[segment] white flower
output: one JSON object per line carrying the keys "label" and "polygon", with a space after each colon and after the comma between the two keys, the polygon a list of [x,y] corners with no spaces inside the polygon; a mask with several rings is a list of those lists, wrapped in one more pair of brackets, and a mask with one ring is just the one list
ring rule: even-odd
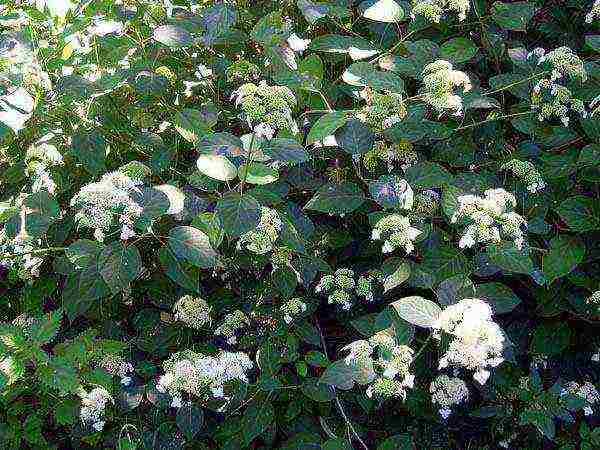
{"label": "white flower", "polygon": [[590,11],[587,13],[585,19],[586,23],[591,24],[595,19],[600,18],[600,0],[595,0]]}
{"label": "white flower", "polygon": [[454,89],[462,89],[465,93],[471,90],[472,86],[468,77],[463,71],[454,70],[450,62],[443,60],[438,60],[427,65],[424,69],[422,73],[424,89],[424,100],[437,111],[440,116],[446,112],[450,112],[456,115],[462,115],[462,98],[454,93]]}
{"label": "white flower", "polygon": [[253,130],[255,135],[258,139],[262,139],[271,140],[274,136],[276,131],[273,127],[268,124],[264,123],[260,123],[256,125],[255,126]]}
{"label": "white flower", "polygon": [[299,37],[295,32],[288,37],[287,42],[290,48],[295,52],[302,54],[308,47],[311,41],[310,39],[303,39]]}
{"label": "white flower", "polygon": [[89,31],[91,35],[96,36],[102,37],[111,34],[121,34],[124,29],[124,24],[121,22],[109,20],[105,20],[102,16],[98,16],[93,18],[93,25],[89,27]]}
{"label": "white flower", "polygon": [[[413,241],[423,232],[411,226],[409,217],[402,216],[398,214],[391,214],[377,221],[372,232],[372,239],[377,240],[382,239],[382,236],[386,236],[382,249],[382,253],[389,253],[399,248],[403,248],[407,253],[411,253],[414,249]],[[412,207],[412,189],[410,193],[411,200],[409,201]]]}

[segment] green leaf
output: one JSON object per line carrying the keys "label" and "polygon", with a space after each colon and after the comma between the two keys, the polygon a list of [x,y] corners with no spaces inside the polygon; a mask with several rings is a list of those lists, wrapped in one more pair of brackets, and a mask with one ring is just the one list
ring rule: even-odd
{"label": "green leaf", "polygon": [[250,404],[250,405],[245,411],[242,420],[242,436],[246,444],[248,444],[256,438],[266,431],[267,427],[274,421],[274,409],[272,404],[268,401],[257,401]]}
{"label": "green leaf", "polygon": [[310,210],[339,215],[349,213],[357,209],[363,204],[365,197],[356,184],[352,183],[345,183],[341,184],[330,184],[323,186],[317,192],[305,206],[305,210]]}
{"label": "green leaf", "polygon": [[515,2],[509,3],[495,2],[492,6],[492,17],[497,24],[502,28],[515,31],[525,31],[529,22],[530,22],[537,10],[536,6],[532,3],[528,2]]}
{"label": "green leaf", "polygon": [[440,56],[444,59],[448,60],[453,63],[461,63],[466,62],[473,58],[477,54],[478,50],[477,46],[469,39],[462,37],[458,37],[449,40],[440,46]]}
{"label": "green leaf", "polygon": [[340,360],[332,363],[323,373],[320,378],[319,382],[327,385],[331,385],[342,390],[349,390],[354,386],[353,369],[346,364],[344,360]]}
{"label": "green leaf", "polygon": [[105,247],[99,256],[98,266],[100,274],[113,293],[117,293],[128,287],[130,283],[137,277],[142,267],[141,257],[137,248],[133,245],[126,246],[120,242],[113,242]]}
{"label": "green leaf", "polygon": [[253,229],[258,225],[261,214],[261,205],[252,196],[247,194],[241,195],[236,192],[229,192],[220,199],[217,204],[217,211],[223,224],[226,233],[233,237],[237,237]]}
{"label": "green leaf", "polygon": [[561,235],[551,239],[549,251],[543,255],[542,264],[542,269],[548,280],[549,285],[555,280],[572,272],[579,263],[583,260],[586,249],[585,245],[580,239],[573,237]]}
{"label": "green leaf", "polygon": [[242,165],[239,170],[239,178],[250,184],[263,185],[269,184],[275,182],[279,177],[277,170],[270,167],[263,163],[254,162],[252,163]]}
{"label": "green leaf", "polygon": [[563,201],[557,209],[558,213],[567,224],[571,230],[578,232],[587,232],[600,229],[600,205],[597,199],[593,199],[585,196],[578,195],[570,197]]}
{"label": "green leaf", "polygon": [[569,345],[571,337],[571,330],[566,322],[546,322],[536,328],[532,336],[530,347],[531,352],[539,355],[556,356],[565,350]]}
{"label": "green leaf", "polygon": [[533,262],[526,251],[517,249],[512,242],[505,242],[498,244],[490,244],[487,249],[487,254],[491,262],[506,271],[511,272],[529,274],[534,270]]}
{"label": "green leaf", "polygon": [[494,314],[504,314],[510,312],[520,304],[521,300],[515,295],[513,291],[502,283],[493,282],[479,285],[476,286],[476,292],[475,296],[487,302],[492,308]]}
{"label": "green leaf", "polygon": [[350,111],[333,111],[335,112],[328,113],[319,118],[316,123],[312,127],[307,138],[307,143],[309,145],[322,140],[326,137],[333,134],[349,120],[350,116]]}
{"label": "green leaf", "polygon": [[205,269],[214,267],[217,261],[218,253],[212,247],[208,236],[203,232],[196,228],[188,226],[179,226],[171,229],[168,238],[168,243],[174,254],[179,258],[185,259],[194,265],[200,268]]}
{"label": "green leaf", "polygon": [[303,383],[301,387],[302,393],[312,400],[316,402],[322,403],[332,401],[335,397],[335,392],[331,389],[330,385],[322,383],[319,379],[315,378],[310,378]]}
{"label": "green leaf", "polygon": [[438,188],[450,183],[452,180],[452,175],[443,167],[435,163],[424,162],[415,165],[408,168],[406,172],[406,179],[413,189],[423,189]]}
{"label": "green leaf", "polygon": [[383,288],[385,293],[397,287],[406,281],[410,276],[410,265],[404,260],[400,258],[391,258],[383,263],[382,270],[384,274]]}
{"label": "green leaf", "polygon": [[361,3],[361,9],[364,8],[362,15],[368,19],[380,22],[389,23],[396,23],[401,21],[404,17],[404,9],[394,0],[368,0]]}
{"label": "green leaf", "polygon": [[585,42],[586,46],[597,52],[600,52],[600,35],[586,35],[585,38]]}
{"label": "green leaf", "polygon": [[275,161],[287,163],[301,163],[309,160],[310,156],[303,146],[293,139],[283,138],[275,138],[263,144],[262,149],[265,155],[269,156]]}
{"label": "green leaf", "polygon": [[159,252],[159,261],[163,270],[168,277],[176,283],[186,289],[199,293],[200,291],[199,285],[200,275],[199,269],[184,261],[179,260],[168,246],[163,246]]}
{"label": "green leaf", "polygon": [[340,147],[347,152],[351,154],[363,154],[369,152],[373,147],[375,136],[372,131],[358,120],[352,119],[345,124],[336,134],[336,139]]}
{"label": "green leaf", "polygon": [[52,312],[45,316],[37,323],[33,325],[30,331],[30,339],[40,345],[49,343],[55,338],[60,328],[63,315],[63,311],[59,309]]}
{"label": "green leaf", "polygon": [[237,168],[231,163],[227,157],[216,155],[200,155],[196,163],[198,170],[203,174],[213,179],[221,181],[229,181],[235,179],[237,176]]}
{"label": "green leaf", "polygon": [[154,40],[166,46],[173,48],[182,48],[191,46],[193,43],[193,39],[189,32],[180,27],[172,25],[164,25],[154,29],[153,36]]}
{"label": "green leaf", "polygon": [[412,296],[408,297],[405,297],[390,304],[396,311],[401,318],[414,325],[427,328],[432,328],[435,324],[441,312],[441,308],[436,303],[419,296]]}
{"label": "green leaf", "polygon": [[185,404],[177,410],[176,423],[178,428],[185,436],[188,441],[193,440],[196,435],[200,432],[204,419],[204,415],[202,410],[193,404]]}
{"label": "green leaf", "polygon": [[175,128],[183,138],[190,142],[194,143],[198,142],[200,138],[210,133],[210,125],[201,111],[190,109],[184,109],[176,114],[172,121]]}
{"label": "green leaf", "polygon": [[74,155],[90,174],[96,175],[105,170],[105,159],[107,151],[107,144],[102,134],[96,131],[80,131],[73,135],[72,140],[71,148]]}

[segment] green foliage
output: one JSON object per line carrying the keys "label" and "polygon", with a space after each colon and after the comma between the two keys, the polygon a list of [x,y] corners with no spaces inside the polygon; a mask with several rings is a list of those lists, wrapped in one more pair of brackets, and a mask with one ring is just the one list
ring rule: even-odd
{"label": "green foliage", "polygon": [[599,448],[600,274],[600,5],[597,1],[293,0],[134,0],[2,1],[0,24],[0,448],[267,449],[557,448],[562,450]]}

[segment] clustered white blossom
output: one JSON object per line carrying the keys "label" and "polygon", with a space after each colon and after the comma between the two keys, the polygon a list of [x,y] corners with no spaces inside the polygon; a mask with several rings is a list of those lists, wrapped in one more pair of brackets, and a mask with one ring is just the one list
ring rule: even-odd
{"label": "clustered white blossom", "polygon": [[384,242],[382,249],[382,253],[389,253],[394,251],[399,248],[403,248],[407,253],[411,253],[414,249],[414,240],[423,232],[411,226],[409,217],[398,214],[391,214],[377,221],[372,231],[372,240],[381,240],[383,236]]}
{"label": "clustered white blossom", "polygon": [[413,214],[419,217],[433,216],[438,209],[440,205],[440,195],[436,191],[432,190],[426,190],[418,193],[415,197],[414,205],[413,210]]}
{"label": "clustered white blossom", "polygon": [[467,227],[459,242],[459,248],[472,247],[477,243],[497,243],[502,241],[501,234],[512,240],[517,248],[521,249],[524,242],[524,234],[522,228],[526,227],[527,223],[523,217],[512,210],[516,205],[515,196],[501,188],[484,191],[485,198],[473,195],[458,196],[458,207],[451,219],[451,223],[456,223],[459,219],[466,218],[471,222]]}
{"label": "clustered white blossom", "polygon": [[465,383],[462,379],[455,377],[450,377],[446,375],[440,375],[430,384],[430,392],[432,395],[432,403],[439,405],[439,412],[443,419],[447,419],[452,413],[451,407],[460,404],[467,401],[469,397],[469,392]]}
{"label": "clustered white blossom", "polygon": [[459,367],[475,371],[473,378],[481,384],[485,384],[490,375],[488,367],[496,367],[504,361],[503,352],[505,348],[506,340],[504,332],[492,319],[492,310],[486,302],[476,298],[467,298],[445,308],[441,313],[434,328],[453,336],[445,354],[439,359],[439,370],[448,367]]}
{"label": "clustered white blossom", "polygon": [[536,193],[544,189],[546,185],[541,175],[533,163],[516,159],[512,159],[501,166],[501,170],[509,171],[516,177],[526,184],[527,190],[532,193]]}
{"label": "clustered white blossom", "polygon": [[287,39],[286,41],[292,51],[296,52],[301,54],[307,49],[311,42],[311,39],[304,39],[299,36],[295,33],[292,33]]}
{"label": "clustered white blossom", "polygon": [[236,310],[225,316],[221,324],[214,330],[214,334],[218,336],[224,336],[228,344],[233,345],[237,343],[237,333],[242,329],[249,325],[250,321],[244,312],[240,310]]}
{"label": "clustered white blossom", "polygon": [[183,394],[205,400],[213,398],[228,401],[224,388],[226,383],[236,380],[247,383],[248,381],[247,372],[253,368],[253,363],[246,353],[221,351],[215,356],[206,355],[194,352],[190,350],[186,350],[173,355],[162,364],[165,374],[160,377],[156,387],[159,392],[168,393],[172,398],[171,406],[177,408],[183,406]]}
{"label": "clustered white blossom", "polygon": [[450,62],[443,60],[438,60],[427,65],[422,72],[424,91],[424,101],[436,110],[440,116],[446,112],[450,112],[457,116],[462,115],[463,109],[462,99],[459,95],[455,94],[455,89],[461,89],[465,93],[471,90],[472,86],[468,76],[463,71],[454,70]]}
{"label": "clustered white blossom", "polygon": [[328,294],[328,303],[338,305],[345,310],[349,310],[353,304],[353,292],[356,286],[356,283],[354,279],[355,275],[353,269],[341,268],[336,270],[333,274],[323,276],[315,288],[315,292],[319,293],[323,292]]}
{"label": "clustered white blossom", "polygon": [[258,138],[272,139],[277,130],[287,130],[294,134],[299,132],[298,126],[292,116],[292,110],[296,105],[296,99],[294,94],[288,87],[282,86],[270,86],[263,80],[257,85],[253,83],[248,83],[244,84],[232,93],[232,99],[235,99],[235,105],[241,109],[248,124],[253,130],[255,134]]}
{"label": "clustered white blossom", "polygon": [[360,96],[366,101],[366,105],[355,115],[361,121],[368,125],[378,132],[381,132],[406,118],[407,112],[401,94],[387,92],[381,93],[367,87],[360,92]]}
{"label": "clustered white blossom", "polygon": [[587,381],[582,384],[572,381],[567,383],[561,391],[561,395],[569,394],[578,396],[584,399],[586,403],[583,409],[585,415],[588,416],[594,414],[593,405],[600,402],[600,394],[594,385]]}
{"label": "clustered white blossom", "polygon": [[25,160],[27,164],[27,170],[33,181],[32,186],[32,192],[38,192],[44,190],[53,195],[56,190],[56,183],[49,170],[52,166],[63,165],[63,157],[55,145],[49,142],[55,137],[55,133],[51,132],[42,137],[35,143],[30,146],[27,151]]}
{"label": "clustered white blossom", "polygon": [[173,309],[175,320],[182,322],[194,329],[200,329],[202,328],[211,322],[211,308],[205,300],[201,298],[189,295],[185,295],[176,302]]}
{"label": "clustered white blossom", "polygon": [[270,252],[278,238],[283,226],[282,222],[277,211],[274,209],[266,207],[262,207],[260,220],[256,228],[242,235],[238,241],[237,246],[238,250],[244,247],[250,251],[257,254],[264,254]]}
{"label": "clustered white blossom", "polygon": [[534,87],[532,95],[532,108],[538,112],[538,118],[540,122],[556,117],[566,128],[570,121],[569,112],[572,111],[578,114],[583,118],[587,118],[587,113],[583,101],[573,97],[571,91],[566,87],[556,83],[549,79],[541,79]]}
{"label": "clustered white blossom", "polygon": [[454,13],[458,14],[459,21],[465,20],[466,16],[470,9],[470,0],[412,0],[412,6],[411,17],[422,16],[431,22],[438,23],[440,22],[443,16],[449,13]]}
{"label": "clustered white blossom", "polygon": [[82,188],[71,200],[71,206],[78,210],[74,219],[83,226],[94,229],[94,236],[99,241],[103,241],[105,235],[115,223],[114,219],[116,215],[121,228],[121,239],[125,240],[135,235],[134,224],[141,214],[143,209],[135,200],[133,195],[140,192],[141,181],[132,179],[120,172],[116,171],[105,174],[99,182],[90,183]]}
{"label": "clustered white blossom", "polygon": [[96,431],[100,431],[104,428],[105,422],[104,417],[105,409],[108,403],[115,403],[110,393],[104,387],[96,387],[89,392],[89,393],[82,389],[79,394],[81,398],[80,418],[85,426],[91,425]]}
{"label": "clustered white blossom", "polygon": [[15,273],[19,279],[28,280],[39,277],[41,267],[44,261],[44,258],[32,252],[40,248],[42,243],[41,239],[35,240],[28,239],[24,236],[19,236],[12,238],[6,235],[6,231],[3,227],[0,231],[0,255],[11,255],[2,260],[0,257],[0,267],[4,267]]}
{"label": "clustered white blossom", "polygon": [[374,298],[373,289],[373,283],[377,281],[381,283],[385,280],[382,272],[377,270],[373,270],[363,274],[359,276],[356,285],[356,292],[359,297],[363,297],[367,302],[372,302]]}
{"label": "clustered white blossom", "polygon": [[100,361],[99,366],[111,374],[119,377],[121,384],[126,386],[130,384],[132,380],[131,374],[134,370],[133,365],[129,362],[125,361],[121,356],[113,354],[108,354]]}
{"label": "clustered white blossom", "polygon": [[590,11],[586,15],[585,19],[586,23],[591,24],[595,19],[600,18],[600,0],[595,0]]}
{"label": "clustered white blossom", "polygon": [[283,316],[284,320],[286,324],[290,324],[295,318],[307,310],[307,306],[305,302],[300,298],[293,298],[283,303],[280,307],[280,310]]}
{"label": "clustered white blossom", "polygon": [[369,384],[366,393],[368,397],[374,397],[385,399],[395,397],[404,399],[406,395],[406,388],[414,387],[414,375],[410,373],[409,369],[413,359],[413,350],[405,345],[397,345],[395,338],[387,332],[383,331],[376,334],[369,339],[355,341],[341,349],[350,353],[344,359],[346,364],[354,369],[356,381],[364,385]]}
{"label": "clustered white blossom", "polygon": [[558,80],[565,76],[571,79],[585,81],[587,80],[587,73],[582,60],[569,47],[563,46],[555,49],[547,53],[543,48],[536,48],[528,56],[528,58],[532,56],[538,57],[537,64],[547,67],[551,70],[551,81]]}
{"label": "clustered white blossom", "polygon": [[213,71],[209,68],[202,64],[198,64],[194,75],[198,81],[194,80],[185,80],[183,81],[185,88],[184,92],[184,96],[188,98],[192,96],[195,88],[199,86],[205,86],[209,84],[209,80],[213,75]]}

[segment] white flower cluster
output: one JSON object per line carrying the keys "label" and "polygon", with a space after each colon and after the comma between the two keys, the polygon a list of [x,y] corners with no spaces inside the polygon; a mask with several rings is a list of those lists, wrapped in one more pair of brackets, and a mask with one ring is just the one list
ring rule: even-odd
{"label": "white flower cluster", "polygon": [[341,268],[336,270],[333,274],[323,276],[315,288],[315,292],[319,293],[323,292],[328,294],[328,303],[340,305],[343,310],[348,310],[353,306],[352,295],[357,283],[354,280],[355,275],[353,269]]}
{"label": "white flower cluster", "polygon": [[564,76],[574,80],[577,79],[583,81],[587,81],[587,74],[583,62],[569,47],[563,46],[555,49],[547,53],[543,48],[537,48],[528,54],[528,58],[533,56],[538,57],[537,64],[544,66],[552,70],[551,75],[551,81],[555,81],[560,79]]}
{"label": "white flower cluster", "polygon": [[503,331],[492,319],[492,310],[486,302],[476,298],[468,298],[447,307],[442,311],[434,328],[441,330],[453,336],[446,353],[439,359],[439,370],[449,366],[460,367],[475,371],[473,378],[481,384],[485,384],[490,375],[488,367],[495,367],[504,361],[503,354],[506,339]]}
{"label": "white flower cluster", "polygon": [[50,90],[52,86],[48,73],[44,71],[31,47],[17,34],[7,34],[1,35],[2,41],[0,44],[0,82],[8,82],[16,86],[26,86],[32,93],[34,88],[40,88],[44,90]]}
{"label": "white flower cluster", "polygon": [[400,163],[400,168],[404,171],[418,163],[419,157],[412,145],[408,140],[403,140],[398,143],[392,144],[382,140],[375,142],[372,149],[364,155],[364,163],[366,168],[373,172],[377,171],[379,161],[383,162],[387,165],[388,173],[394,171],[394,163]]}
{"label": "white flower cluster", "polygon": [[546,185],[541,175],[533,163],[516,159],[512,159],[501,166],[501,170],[509,171],[516,177],[526,184],[527,190],[532,193],[536,193],[544,189]]}
{"label": "white flower cluster", "polygon": [[587,381],[582,384],[573,381],[567,383],[561,391],[561,395],[569,394],[579,396],[585,400],[586,404],[583,409],[585,415],[588,416],[594,414],[593,405],[600,402],[600,394],[594,385]]}
{"label": "white flower cluster", "polygon": [[244,312],[240,310],[235,310],[234,312],[227,314],[220,325],[215,329],[214,334],[218,336],[224,336],[226,339],[228,344],[233,345],[237,343],[237,333],[242,329],[249,325],[250,321]]}
{"label": "white flower cluster", "polygon": [[49,167],[63,165],[63,157],[55,145],[49,142],[56,136],[52,132],[47,134],[30,146],[27,150],[26,157],[27,171],[33,180],[32,187],[32,192],[38,192],[44,190],[53,195],[56,190],[56,184],[49,171]]}
{"label": "white flower cluster", "polygon": [[596,19],[600,18],[600,0],[595,0],[590,11],[586,15],[585,19],[586,23],[590,24]]}
{"label": "white flower cluster", "polygon": [[134,370],[133,365],[129,362],[125,361],[121,356],[114,354],[108,354],[100,361],[99,366],[106,371],[111,374],[119,377],[121,384],[126,386],[130,384],[132,380],[131,374]]}
{"label": "white flower cluster", "polygon": [[274,209],[266,207],[262,207],[260,221],[256,228],[242,235],[237,244],[237,248],[241,249],[243,246],[250,251],[257,254],[264,254],[271,251],[283,227],[283,224],[279,216],[278,212]]}
{"label": "white flower cluster", "polygon": [[212,398],[228,400],[224,389],[227,382],[237,380],[248,383],[247,371],[251,370],[254,366],[248,355],[242,352],[229,352],[221,351],[216,356],[204,355],[187,350],[175,354],[162,364],[165,374],[160,377],[156,386],[158,391],[172,396],[171,406],[177,408],[183,405],[183,394],[196,397],[205,400]]}
{"label": "white flower cluster", "polygon": [[430,384],[430,392],[432,396],[432,403],[439,405],[439,412],[443,419],[447,419],[452,413],[451,407],[467,401],[469,397],[469,392],[465,383],[462,379],[455,377],[450,377],[446,375],[440,375]]}
{"label": "white flower cluster", "polygon": [[100,431],[104,428],[105,422],[104,417],[105,409],[108,403],[115,403],[111,395],[105,388],[97,387],[88,392],[82,389],[80,393],[81,400],[80,417],[84,425],[91,425],[96,431]]}
{"label": "white flower cluster", "polygon": [[469,78],[463,71],[454,70],[450,62],[443,60],[438,60],[427,65],[424,69],[422,73],[424,89],[424,101],[436,110],[440,116],[446,112],[450,112],[457,116],[462,115],[463,109],[462,97],[455,94],[455,89],[461,89],[465,93],[471,90],[472,86]]}
{"label": "white flower cluster", "polygon": [[378,132],[381,132],[406,118],[407,112],[401,94],[388,92],[382,93],[375,91],[367,87],[360,92],[360,96],[366,101],[366,105],[355,115],[361,121],[368,125]]}
{"label": "white flower cluster", "polygon": [[0,255],[11,255],[5,259],[0,259],[0,267],[4,267],[15,273],[19,279],[28,280],[39,277],[40,273],[40,269],[44,261],[43,257],[37,256],[32,252],[41,247],[41,240],[34,241],[18,236],[14,239],[7,236],[4,227],[0,231]]}
{"label": "white flower cluster", "polygon": [[373,396],[385,399],[395,397],[404,399],[406,395],[406,388],[414,387],[414,375],[410,373],[409,369],[413,359],[413,350],[405,345],[397,345],[395,338],[383,331],[376,334],[369,339],[356,341],[342,348],[342,351],[349,352],[344,361],[348,366],[352,367],[357,381],[361,384],[369,384],[366,393],[369,398]]}
{"label": "white flower cluster", "polygon": [[286,324],[290,324],[295,318],[307,310],[307,305],[302,299],[298,298],[292,298],[284,303],[280,306],[280,310],[283,316],[284,320]]}
{"label": "white flower cluster", "polygon": [[121,239],[125,240],[135,235],[133,228],[135,222],[141,215],[143,208],[134,200],[133,195],[140,192],[141,181],[133,180],[119,171],[106,173],[99,182],[90,183],[82,188],[71,200],[71,206],[79,210],[74,217],[78,223],[86,227],[94,229],[94,236],[99,241],[103,241],[106,233],[114,225],[114,217],[118,215],[118,221],[121,226]]}
{"label": "white flower cluster", "polygon": [[202,328],[211,322],[211,308],[204,299],[189,295],[185,295],[176,302],[173,309],[175,320],[182,322],[194,329],[200,329]]}
{"label": "white flower cluster", "polygon": [[384,236],[384,242],[382,249],[382,253],[389,253],[394,251],[399,248],[403,248],[407,253],[411,253],[414,249],[414,240],[423,232],[411,226],[409,217],[398,214],[391,214],[377,221],[372,231],[372,240],[381,240]]}
{"label": "white flower cluster", "polygon": [[184,96],[188,98],[193,95],[193,91],[196,87],[201,86],[208,86],[210,79],[213,75],[213,70],[209,68],[202,64],[198,64],[194,75],[198,81],[194,80],[185,80],[183,81],[185,88],[184,92]]}
{"label": "white flower cluster", "polygon": [[311,39],[304,39],[299,36],[295,33],[292,33],[287,39],[286,41],[291,50],[297,53],[301,54],[307,49],[311,42]]}
{"label": "white flower cluster", "polygon": [[459,21],[465,20],[466,16],[470,9],[470,0],[412,0],[412,8],[411,17],[422,16],[426,18],[429,22],[439,23],[444,15],[451,13],[457,13]]}
{"label": "white flower cluster", "polygon": [[418,193],[415,197],[413,212],[417,217],[431,217],[435,214],[438,209],[440,205],[440,195],[436,191],[432,190],[426,190]]}
{"label": "white flower cluster", "polygon": [[587,112],[583,101],[573,97],[570,89],[555,82],[549,79],[541,79],[534,87],[532,94],[532,108],[538,112],[538,118],[540,122],[556,117],[565,127],[569,126],[570,119],[569,112],[572,111],[578,114],[583,118],[587,118]]}
{"label": "white flower cluster", "polygon": [[272,139],[277,130],[287,130],[294,134],[299,132],[298,126],[292,116],[292,110],[296,105],[296,99],[294,94],[288,87],[282,86],[270,86],[263,80],[257,85],[253,83],[246,83],[232,93],[232,99],[235,99],[235,105],[241,108],[249,126],[253,129],[255,135],[259,138]]}
{"label": "white flower cluster", "polygon": [[503,189],[491,189],[484,192],[485,198],[473,195],[458,196],[458,207],[451,219],[451,223],[456,223],[459,219],[466,218],[472,222],[466,229],[459,242],[459,248],[472,247],[477,243],[496,243],[501,242],[501,233],[513,240],[516,247],[521,249],[524,242],[524,234],[522,229],[527,225],[524,218],[512,210],[516,205],[515,196]]}
{"label": "white flower cluster", "polygon": [[374,270],[363,274],[358,278],[356,286],[356,292],[359,297],[363,297],[367,302],[372,302],[374,298],[373,289],[373,283],[376,281],[380,283],[384,281],[384,277],[382,271]]}

